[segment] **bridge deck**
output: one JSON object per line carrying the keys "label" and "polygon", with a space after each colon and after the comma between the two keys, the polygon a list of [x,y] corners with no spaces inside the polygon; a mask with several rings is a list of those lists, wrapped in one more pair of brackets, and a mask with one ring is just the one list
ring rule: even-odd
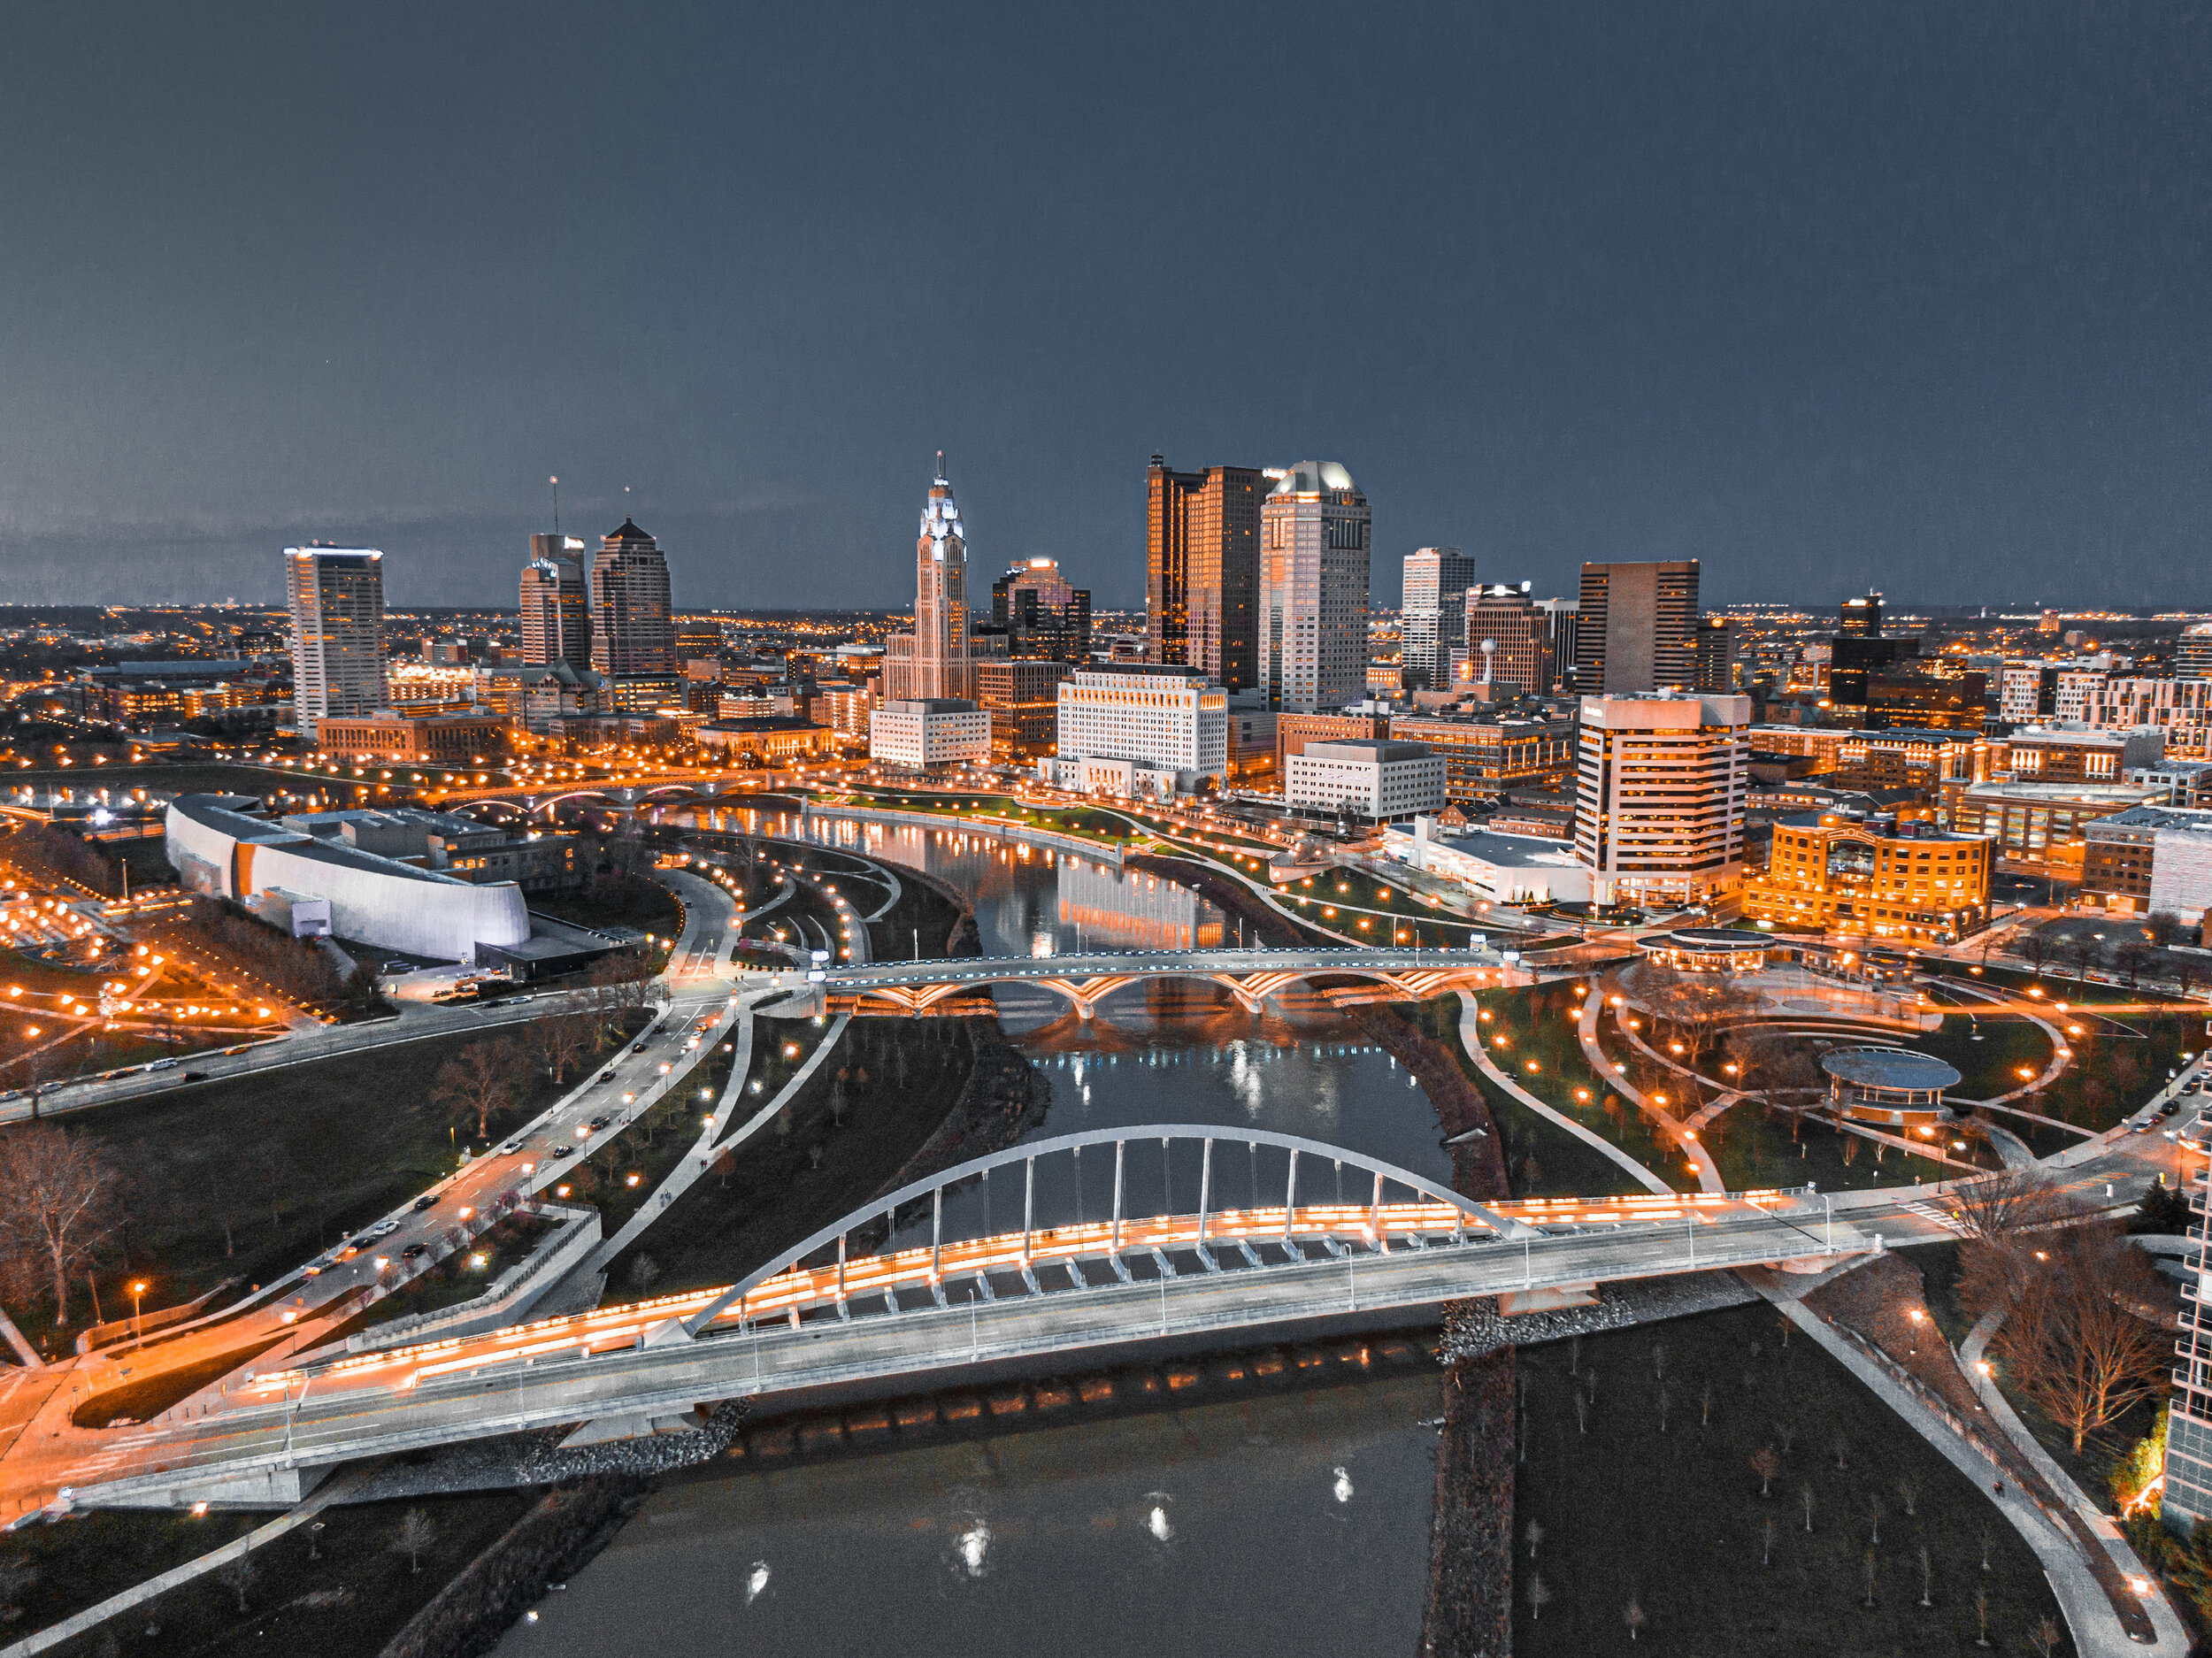
{"label": "bridge deck", "polygon": [[1774,1212],[1739,1207],[1717,1220],[1622,1224],[1571,1235],[1390,1247],[1387,1237],[1348,1246],[1341,1257],[1250,1267],[1233,1247],[1217,1252],[1216,1271],[1193,1262],[1178,1275],[1099,1284],[1076,1269],[1036,1260],[1040,1293],[846,1320],[832,1316],[685,1339],[675,1323],[691,1296],[607,1310],[543,1349],[461,1347],[341,1381],[335,1372],[279,1381],[276,1397],[106,1439],[73,1495],[89,1506],[169,1506],[221,1493],[223,1482],[297,1465],[326,1464],[599,1417],[673,1415],[708,1401],[846,1385],[921,1386],[934,1373],[986,1362],[1080,1357],[1083,1351],[1202,1333],[1226,1339],[1263,1339],[1269,1327],[1526,1289],[1737,1266],[1867,1247],[1858,1232],[1841,1224],[1827,1233],[1816,1207],[1793,1205]]}

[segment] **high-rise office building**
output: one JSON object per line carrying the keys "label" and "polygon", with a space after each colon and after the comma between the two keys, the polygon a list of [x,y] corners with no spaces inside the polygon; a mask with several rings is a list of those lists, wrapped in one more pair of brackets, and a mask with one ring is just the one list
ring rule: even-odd
{"label": "high-rise office building", "polygon": [[671,674],[676,668],[668,566],[653,537],[626,518],[616,531],[603,537],[592,568],[589,596],[592,616],[592,667],[602,673],[619,677]]}
{"label": "high-rise office building", "polygon": [[1073,588],[1062,576],[1056,560],[1035,557],[1013,564],[991,587],[991,618],[993,626],[1005,630],[1010,658],[1081,663],[1088,660],[1091,633],[1089,590]]}
{"label": "high-rise office building", "polygon": [[1578,600],[1555,598],[1534,602],[1534,607],[1544,625],[1549,682],[1539,688],[1547,694],[1555,690],[1563,682],[1571,680],[1576,668],[1580,615]]}
{"label": "high-rise office building", "polygon": [[884,672],[886,700],[974,699],[974,656],[965,584],[965,541],[963,524],[940,450],[937,467],[921,515],[917,547],[915,621],[914,631],[890,635]]}
{"label": "high-rise office building", "polygon": [[1694,635],[1694,688],[1701,692],[1723,693],[1733,691],[1734,629],[1730,618],[1708,616],[1699,619]]}
{"label": "high-rise office building", "polygon": [[1519,584],[1477,584],[1465,593],[1463,629],[1467,677],[1474,683],[1500,687],[1509,685],[1517,694],[1532,694],[1548,690],[1551,676],[1547,666],[1543,619],[1534,609],[1529,581]]}
{"label": "high-rise office building", "polygon": [[1870,590],[1866,595],[1845,599],[1839,606],[1839,632],[1846,635],[1879,636],[1882,631],[1883,594]]}
{"label": "high-rise office building", "polygon": [[1306,712],[1361,702],[1366,694],[1371,516],[1368,502],[1341,464],[1308,461],[1281,472],[1261,508],[1261,569],[1256,671],[1270,708]]}
{"label": "high-rise office building", "polygon": [[1657,689],[1689,687],[1694,681],[1694,626],[1699,610],[1699,562],[1688,561],[1585,564],[1582,568],[1574,687],[1584,695],[1636,695]]}
{"label": "high-rise office building", "polygon": [[1156,453],[1148,472],[1148,657],[1158,664],[1189,666],[1231,690],[1256,684],[1256,656],[1260,509],[1265,478],[1258,469],[1222,465],[1188,473],[1173,472]]}
{"label": "high-rise office building", "polygon": [[1698,903],[1732,889],[1740,882],[1744,851],[1744,812],[1748,783],[1750,702],[1745,695],[1585,696],[1581,703],[1575,824],[1575,857],[1592,871],[1593,897],[1601,903]]}
{"label": "high-rise office building", "polygon": [[562,661],[579,670],[589,670],[592,661],[591,622],[582,556],[586,544],[581,539],[554,533],[542,533],[531,536],[532,557],[521,574],[519,596],[523,664],[545,667]]}
{"label": "high-rise office building", "polygon": [[2177,677],[2201,679],[2212,678],[2212,623],[2197,623],[2184,628],[2176,642],[2174,672]]}
{"label": "high-rise office building", "polygon": [[1467,591],[1475,582],[1475,561],[1455,548],[1422,548],[1406,556],[1403,567],[1402,621],[1402,658],[1404,683],[1408,690],[1441,688],[1452,680],[1458,654],[1465,649],[1464,625]]}
{"label": "high-rise office building", "polygon": [[309,547],[286,549],[288,603],[291,619],[295,715],[303,739],[313,739],[322,718],[366,716],[387,703],[387,690],[381,633],[384,611],[380,550]]}

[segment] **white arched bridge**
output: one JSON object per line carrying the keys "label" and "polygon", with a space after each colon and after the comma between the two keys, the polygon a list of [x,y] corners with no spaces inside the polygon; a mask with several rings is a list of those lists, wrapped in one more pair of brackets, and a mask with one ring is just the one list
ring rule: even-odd
{"label": "white arched bridge", "polygon": [[1305,948],[1094,952],[1030,957],[995,956],[849,966],[828,971],[823,986],[829,994],[854,997],[857,1009],[919,1014],[941,1001],[997,985],[1030,984],[1056,992],[1087,1020],[1106,995],[1130,984],[1172,978],[1198,979],[1222,985],[1249,1011],[1257,1012],[1267,997],[1305,979],[1333,975],[1368,979],[1391,995],[1418,1001],[1486,980],[1504,964],[1500,955],[1486,949],[1381,948]]}
{"label": "white arched bridge", "polygon": [[[1584,1298],[1598,1282],[1859,1253],[1868,1241],[1814,1193],[1691,1194],[1479,1203],[1411,1171],[1309,1140],[1240,1127],[1171,1125],[1064,1135],[975,1159],[872,1201],[732,1285],[265,1373],[202,1413],[91,1434],[70,1500],[90,1507],[292,1501],[339,1464],[474,1439],[565,1425],[574,1444],[693,1427],[714,1403],[746,1397],[819,1403],[941,1385],[949,1371],[985,1376],[1087,1365],[1142,1351],[1271,1341],[1330,1329],[1408,1323],[1448,1299],[1493,1294],[1509,1311]],[[1881,1214],[1903,1201],[1864,1194]]]}

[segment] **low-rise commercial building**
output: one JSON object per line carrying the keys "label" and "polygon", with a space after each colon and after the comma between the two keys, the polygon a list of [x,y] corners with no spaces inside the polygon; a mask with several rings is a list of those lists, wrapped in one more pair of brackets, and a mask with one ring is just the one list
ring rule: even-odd
{"label": "low-rise commercial building", "polygon": [[1053,752],[1057,739],[1058,687],[1074,671],[1065,662],[1039,656],[979,660],[975,665],[977,702],[989,716],[991,760],[1000,764],[1020,764]]}
{"label": "low-rise commercial building", "polygon": [[1286,803],[1301,811],[1335,813],[1348,810],[1372,821],[1389,821],[1441,810],[1446,803],[1444,760],[1423,745],[1393,741],[1348,741],[1309,744],[1288,762],[1285,790]]}
{"label": "low-rise commercial building", "polygon": [[456,765],[503,756],[512,735],[512,721],[498,714],[446,714],[414,716],[386,711],[367,717],[326,716],[318,722],[317,742],[322,753],[341,758]]}
{"label": "low-rise commercial building", "polygon": [[2165,733],[2154,728],[2124,733],[2083,728],[2030,727],[2015,733],[2001,745],[2000,768],[2018,782],[2108,785],[2120,783],[2128,769],[2157,765],[2164,756]]}
{"label": "low-rise commercial building", "polygon": [[796,716],[767,715],[757,718],[706,722],[695,733],[699,746],[728,760],[750,756],[764,763],[807,760],[835,752],[836,733]]}
{"label": "low-rise commercial building", "polygon": [[2169,912],[2194,925],[2212,905],[2212,810],[2143,804],[2091,822],[2085,826],[2082,898],[2113,913],[2132,915]]}
{"label": "low-rise commercial building", "polygon": [[1536,905],[1588,902],[1592,895],[1591,872],[1569,846],[1552,839],[1501,833],[1446,824],[1435,817],[1417,817],[1409,827],[1392,825],[1384,832],[1383,856],[1463,885],[1496,902]]}
{"label": "low-rise commercial building", "polygon": [[992,756],[992,715],[970,700],[953,698],[917,698],[887,700],[872,712],[870,756],[877,764],[918,771],[941,770],[957,765],[987,764]]}
{"label": "low-rise commercial building", "polygon": [[1411,715],[1391,718],[1388,734],[1394,740],[1425,744],[1444,760],[1448,797],[1455,804],[1466,805],[1497,800],[1509,789],[1558,790],[1567,787],[1575,769],[1575,721],[1505,715],[1460,717]]}
{"label": "low-rise commercial building", "polygon": [[2047,875],[2063,881],[2079,881],[2083,873],[2086,826],[2091,823],[2158,799],[2158,791],[2137,787],[2030,783],[2000,780],[1970,787],[1960,794],[1949,811],[1949,826],[1961,833],[1990,839],[2002,864],[2014,872]]}
{"label": "low-rise commercial building", "polygon": [[1987,917],[1993,843],[1982,836],[1942,830],[1924,820],[1899,821],[1888,814],[1863,816],[1816,811],[1776,820],[1767,866],[1746,877],[1743,911],[1748,920],[1775,925],[1919,942],[1950,942],[1984,924]]}

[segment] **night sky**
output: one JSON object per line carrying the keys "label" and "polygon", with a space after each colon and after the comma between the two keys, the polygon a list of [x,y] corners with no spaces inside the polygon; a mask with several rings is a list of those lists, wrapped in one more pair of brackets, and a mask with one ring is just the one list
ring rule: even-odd
{"label": "night sky", "polygon": [[1011,557],[1048,553],[1103,606],[1142,602],[1144,467],[1156,449],[1179,466],[1340,459],[1373,503],[1377,602],[1395,603],[1402,554],[1436,542],[1476,553],[1483,576],[1568,593],[1583,558],[1701,557],[1708,600],[1830,601],[1859,586],[1924,602],[2212,607],[2212,12],[2183,5],[1701,4],[1271,7],[490,5],[13,5],[0,26],[0,601],[274,598],[282,546],[311,538],[382,546],[395,603],[505,603],[558,472],[564,529],[596,537],[632,511],[669,550],[679,605],[907,604],[918,510],[942,446],[985,579]]}

